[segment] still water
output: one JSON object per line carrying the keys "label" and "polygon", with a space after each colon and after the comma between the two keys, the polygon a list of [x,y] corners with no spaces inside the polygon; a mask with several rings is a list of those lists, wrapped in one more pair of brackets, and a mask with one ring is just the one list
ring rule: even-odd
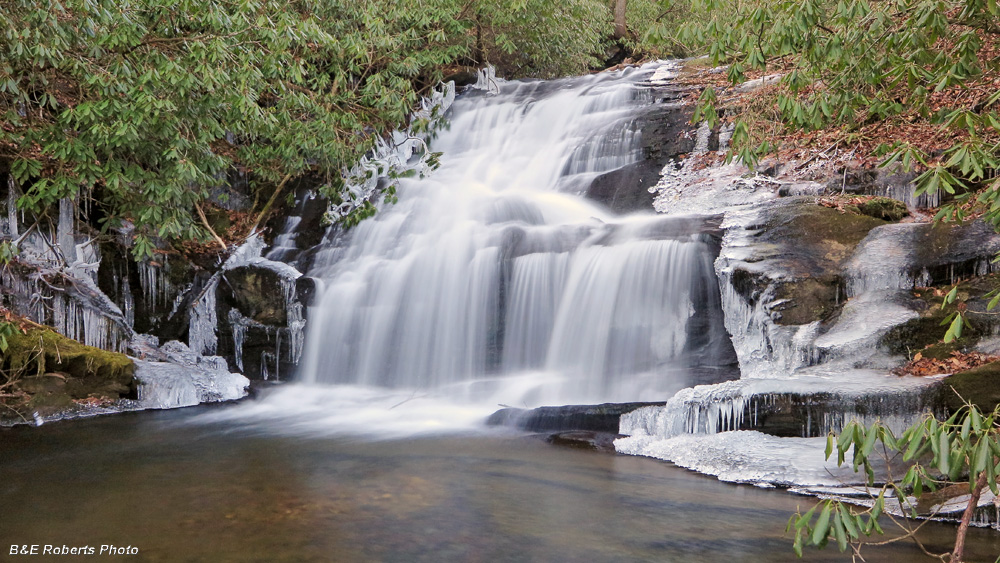
{"label": "still water", "polygon": [[[655,561],[714,562],[797,560],[783,531],[788,518],[798,505],[808,509],[813,500],[779,491],[722,483],[652,459],[604,454],[551,446],[534,437],[497,430],[390,440],[361,439],[334,435],[284,435],[228,420],[206,422],[205,413],[217,413],[240,405],[128,414],[28,428],[0,429],[0,560],[44,561],[48,558],[8,556],[10,544],[135,546],[139,554],[114,558],[135,561],[460,561],[464,562],[537,561],[568,562]],[[990,530],[972,530],[970,561],[992,561],[1000,551],[1000,534]],[[929,561],[910,543],[867,550],[868,561]],[[932,550],[944,551],[953,539],[954,527],[930,524],[922,537]],[[807,553],[805,561],[849,561],[851,557],[831,551]],[[95,559],[59,556],[58,561]]]}

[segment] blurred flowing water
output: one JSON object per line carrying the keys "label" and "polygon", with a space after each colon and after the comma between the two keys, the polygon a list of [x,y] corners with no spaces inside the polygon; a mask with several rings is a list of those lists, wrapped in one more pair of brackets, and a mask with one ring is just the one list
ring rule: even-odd
{"label": "blurred flowing water", "polygon": [[582,196],[595,177],[638,161],[642,152],[639,119],[656,101],[649,79],[658,65],[628,71],[554,81],[498,83],[492,92],[476,92],[460,97],[451,108],[448,127],[430,142],[431,150],[442,152],[441,167],[425,178],[405,178],[399,186],[399,200],[345,234],[332,233],[314,254],[309,275],[319,281],[320,294],[310,314],[300,379],[304,382],[429,391],[455,400],[532,406],[581,402],[658,400],[705,378],[731,378],[734,355],[723,325],[713,262],[719,246],[706,217],[663,217],[650,212],[618,216]]}

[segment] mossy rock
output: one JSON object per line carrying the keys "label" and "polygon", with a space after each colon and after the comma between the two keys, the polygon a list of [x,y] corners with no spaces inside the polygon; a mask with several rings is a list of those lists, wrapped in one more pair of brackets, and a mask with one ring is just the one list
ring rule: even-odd
{"label": "mossy rock", "polygon": [[842,292],[842,280],[837,276],[825,276],[821,278],[809,278],[781,284],[777,291],[777,299],[786,302],[774,309],[780,313],[780,317],[776,322],[781,325],[798,325],[807,324],[817,320],[828,320],[838,309],[839,297]]}
{"label": "mossy rock", "polygon": [[1000,402],[1000,362],[993,362],[974,369],[951,375],[944,379],[942,383],[942,401],[949,410],[954,411],[960,408],[964,404],[963,399],[971,402],[985,412],[992,412]]}
{"label": "mossy rock", "polygon": [[775,299],[783,302],[774,309],[781,314],[776,323],[784,325],[799,325],[829,318],[836,313],[844,299],[844,283],[839,273],[858,245],[873,228],[887,224],[883,220],[864,215],[841,212],[835,209],[815,205],[813,198],[801,198],[797,202],[791,201],[771,211],[755,245],[765,251],[758,259],[778,261],[777,270],[787,270],[793,274],[784,279],[767,281],[777,283]]}
{"label": "mossy rock", "polygon": [[809,202],[777,208],[767,222],[764,237],[766,241],[775,243],[785,247],[788,254],[799,256],[813,262],[818,274],[826,273],[837,268],[850,257],[854,250],[873,228],[886,224],[885,221],[868,216],[841,212],[835,209],[819,206]]}
{"label": "mossy rock", "polygon": [[209,207],[205,212],[208,223],[217,234],[224,235],[232,225],[232,221],[228,211],[220,208]]}
{"label": "mossy rock", "polygon": [[953,305],[943,309],[941,305],[943,298],[930,289],[918,289],[913,292],[914,308],[922,311],[920,316],[890,330],[883,338],[880,344],[891,353],[910,357],[919,351],[925,358],[946,359],[955,351],[959,351],[973,346],[982,338],[993,335],[1000,325],[1000,317],[987,309],[989,292],[1000,286],[1000,273],[970,279],[958,285],[956,304],[965,303],[967,325],[960,340],[950,343],[942,343],[947,327],[942,324],[948,314],[955,310]]}
{"label": "mossy rock", "polygon": [[897,200],[884,197],[876,197],[868,201],[850,207],[856,210],[859,214],[887,221],[894,222],[899,221],[908,215],[908,211],[905,204]]}
{"label": "mossy rock", "polygon": [[7,401],[7,405],[16,412],[29,411],[48,413],[72,406],[73,400],[91,398],[114,400],[135,395],[137,386],[134,377],[134,364],[126,355],[84,345],[46,328],[34,328],[24,333],[16,332],[7,338],[8,348],[0,360],[0,376],[3,383],[13,381],[12,389],[17,397]]}

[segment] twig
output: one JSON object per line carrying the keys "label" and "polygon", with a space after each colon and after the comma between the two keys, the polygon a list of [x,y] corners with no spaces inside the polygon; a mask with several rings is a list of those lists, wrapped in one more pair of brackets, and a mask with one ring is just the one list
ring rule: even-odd
{"label": "twig", "polygon": [[410,397],[390,407],[388,410],[392,410],[412,400],[426,396],[427,395],[421,395],[418,397],[415,391]]}
{"label": "twig", "polygon": [[291,177],[291,174],[286,174],[277,186],[274,192],[262,210],[249,230],[248,233],[254,232],[262,221],[270,211],[282,190]]}
{"label": "twig", "polygon": [[201,207],[196,201],[194,206],[203,224],[209,232],[219,244],[224,252],[228,251],[228,247],[221,237],[216,233],[209,223],[206,216]]}

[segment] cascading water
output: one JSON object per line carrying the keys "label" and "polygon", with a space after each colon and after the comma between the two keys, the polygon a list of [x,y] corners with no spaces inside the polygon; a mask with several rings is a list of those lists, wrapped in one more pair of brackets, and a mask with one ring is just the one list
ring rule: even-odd
{"label": "cascading water", "polygon": [[680,374],[693,366],[721,366],[733,363],[732,349],[724,331],[713,264],[719,241],[705,233],[707,219],[657,216],[651,213],[619,217],[581,197],[595,177],[635,162],[641,157],[641,134],[634,120],[655,102],[649,79],[656,67],[552,82],[499,83],[498,91],[471,93],[454,102],[449,126],[431,142],[431,150],[443,152],[441,167],[425,178],[401,180],[398,202],[317,250],[308,275],[319,280],[319,296],[310,312],[301,379],[311,383],[359,385],[401,389],[444,390],[452,397],[529,404],[660,399],[693,382]]}

